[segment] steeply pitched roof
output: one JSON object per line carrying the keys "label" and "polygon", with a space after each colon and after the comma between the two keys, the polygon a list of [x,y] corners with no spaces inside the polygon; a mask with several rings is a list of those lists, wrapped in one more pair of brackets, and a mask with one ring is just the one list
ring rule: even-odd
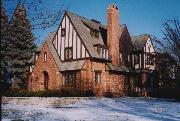
{"label": "steeply pitched roof", "polygon": [[80,70],[84,64],[86,62],[83,60],[79,61],[75,61],[62,63],[59,57],[57,52],[54,47],[52,42],[54,37],[55,33],[50,33],[46,39],[45,41],[47,42],[48,46],[49,49],[52,55],[57,66],[60,72],[61,71]]}
{"label": "steeply pitched roof", "polygon": [[[77,15],[68,11],[66,11],[67,14],[70,19],[70,20],[74,26],[77,31],[78,34],[85,45],[88,51],[91,56],[91,57],[100,58],[100,57],[96,50],[95,52],[94,45],[99,44],[105,45],[104,44],[105,40],[106,41],[103,37],[103,36],[107,36],[106,34],[108,33],[102,31],[106,31],[106,27],[103,25],[87,19],[83,17]],[[89,30],[88,32],[87,26],[100,32],[99,37],[100,38],[95,38],[91,36]]]}
{"label": "steeply pitched roof", "polygon": [[[94,45],[98,44],[102,45],[106,45],[107,41],[107,30],[106,26],[101,24],[100,22],[96,22],[95,20],[90,20],[86,18],[80,16],[71,12],[67,11],[66,12],[68,16],[69,16],[70,20],[74,26],[76,28],[77,32],[85,45],[88,50],[88,51],[91,56],[92,57],[97,58],[101,58],[97,52],[94,48]],[[99,32],[99,38],[95,38],[91,36],[89,30],[86,28],[88,27]],[[122,29],[124,29],[125,25],[121,25],[120,28],[120,36],[122,32]]]}
{"label": "steeply pitched roof", "polygon": [[30,64],[34,64],[35,62],[34,63],[35,59],[35,53],[34,53],[28,62]]}
{"label": "steeply pitched roof", "polygon": [[151,35],[145,34],[138,36],[132,36],[131,39],[134,49],[134,51],[143,50],[144,47],[147,41],[150,36]]}

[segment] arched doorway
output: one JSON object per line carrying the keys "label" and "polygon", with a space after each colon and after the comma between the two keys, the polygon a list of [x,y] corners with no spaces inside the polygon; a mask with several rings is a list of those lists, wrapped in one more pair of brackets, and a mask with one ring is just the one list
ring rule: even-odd
{"label": "arched doorway", "polygon": [[48,90],[48,85],[49,77],[48,72],[44,71],[43,73],[44,77],[44,90]]}

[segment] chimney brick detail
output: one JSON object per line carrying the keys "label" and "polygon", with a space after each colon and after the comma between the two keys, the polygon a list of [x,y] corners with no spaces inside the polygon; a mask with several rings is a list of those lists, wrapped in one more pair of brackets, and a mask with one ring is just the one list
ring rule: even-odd
{"label": "chimney brick detail", "polygon": [[119,42],[119,11],[117,7],[118,6],[112,5],[111,4],[108,8],[107,13],[107,44],[109,48],[109,56],[110,56],[112,60],[112,64],[115,65],[119,65],[120,63],[120,59],[119,55],[120,57]]}

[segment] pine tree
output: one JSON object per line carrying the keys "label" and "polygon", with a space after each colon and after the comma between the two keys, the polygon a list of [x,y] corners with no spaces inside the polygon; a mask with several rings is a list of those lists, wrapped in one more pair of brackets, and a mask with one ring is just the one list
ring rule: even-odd
{"label": "pine tree", "polygon": [[3,6],[2,5],[1,3],[1,64],[2,70],[1,68],[1,73],[3,76],[4,70],[7,66],[7,60],[4,58],[6,54],[5,55],[7,48],[7,41],[6,41],[8,38],[7,32],[8,30],[8,18],[6,14]]}
{"label": "pine tree", "polygon": [[[9,61],[10,59],[7,54],[8,50],[10,49],[9,47],[10,43],[9,38],[8,32],[9,33],[8,18],[6,14],[6,12],[2,4],[1,5],[1,76],[4,75],[4,74],[7,69],[9,65]],[[1,79],[3,78],[2,76]]]}
{"label": "pine tree", "polygon": [[25,83],[28,77],[28,73],[29,69],[27,63],[29,59],[30,59],[36,48],[35,42],[34,44],[35,39],[31,31],[31,26],[26,14],[26,10],[23,4],[19,3],[13,15],[13,17],[11,23],[10,31],[11,35],[11,41],[13,44],[13,46],[11,46],[11,52],[12,66],[11,66],[15,76],[16,77],[20,79]]}

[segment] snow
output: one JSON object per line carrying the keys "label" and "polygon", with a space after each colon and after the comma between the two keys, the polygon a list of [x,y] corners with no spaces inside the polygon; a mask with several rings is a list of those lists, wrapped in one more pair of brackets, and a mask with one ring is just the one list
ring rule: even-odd
{"label": "snow", "polygon": [[2,102],[2,121],[19,120],[32,120],[39,121],[44,120],[48,121],[57,120],[65,120],[69,121],[80,120],[110,120],[114,121],[118,120],[125,121],[131,120],[129,121],[152,121],[156,120],[171,121],[180,121],[180,102],[174,102],[171,100],[151,98],[135,98],[131,97],[117,98],[78,98],[74,97],[74,98],[68,97],[70,98],[41,98],[37,97],[23,98],[18,98],[14,97],[14,98],[3,97]]}

